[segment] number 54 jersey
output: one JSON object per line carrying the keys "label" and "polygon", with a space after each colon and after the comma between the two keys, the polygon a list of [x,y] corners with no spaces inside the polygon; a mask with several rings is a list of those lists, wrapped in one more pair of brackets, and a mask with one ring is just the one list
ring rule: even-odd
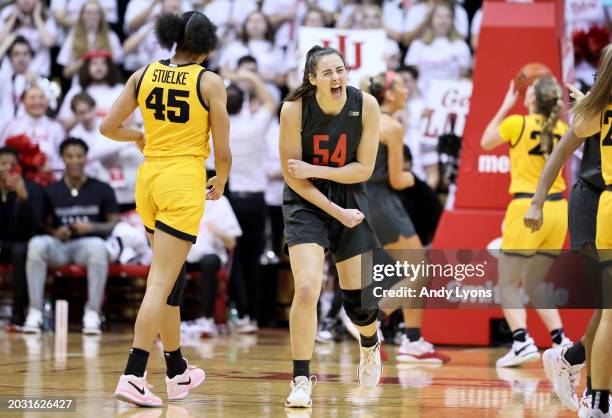
{"label": "number 54 jersey", "polygon": [[351,86],[346,86],[347,97],[345,105],[338,115],[327,115],[322,112],[314,95],[302,97],[302,160],[311,164],[337,167],[341,167],[356,160],[356,153],[360,141],[362,128],[362,105],[363,97],[361,91]]}
{"label": "number 54 jersey", "polygon": [[[499,127],[499,133],[501,138],[510,144],[511,182],[509,190],[510,194],[521,193],[535,193],[538,181],[545,164],[544,152],[541,147],[541,134],[544,116],[536,114],[528,115],[511,115],[504,119]],[[558,121],[553,131],[554,145],[559,142],[568,129],[564,122]],[[566,186],[561,172],[556,179],[549,193],[556,193],[563,192]]]}
{"label": "number 54 jersey", "polygon": [[143,116],[146,141],[144,152],[144,157],[171,157],[192,156],[207,159],[210,152],[209,139],[210,128],[208,108],[200,93],[200,85],[202,77],[206,69],[197,64],[173,64],[168,60],[161,60],[147,66],[137,86],[136,91],[137,100]]}

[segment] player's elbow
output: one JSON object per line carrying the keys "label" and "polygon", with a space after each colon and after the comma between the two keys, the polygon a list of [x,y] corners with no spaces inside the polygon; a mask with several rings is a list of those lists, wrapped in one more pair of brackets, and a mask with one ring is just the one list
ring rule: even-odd
{"label": "player's elbow", "polygon": [[371,177],[374,169],[374,164],[370,164],[368,165],[364,165],[360,166],[363,168],[359,171],[359,177],[358,182],[364,182],[368,181]]}
{"label": "player's elbow", "polygon": [[218,165],[231,165],[232,159],[232,157],[231,152],[229,147],[222,147],[218,148],[215,148],[214,154],[215,164]]}
{"label": "player's elbow", "polygon": [[389,183],[390,187],[394,190],[401,190],[405,188],[401,181],[401,179],[399,176],[391,175],[389,177]]}
{"label": "player's elbow", "polygon": [[491,141],[491,138],[485,133],[482,137],[480,141],[480,146],[482,149],[487,151],[493,149],[494,147],[493,141]]}
{"label": "player's elbow", "polygon": [[100,124],[99,129],[100,133],[104,136],[108,137],[112,137],[112,133],[116,130],[115,129],[112,125],[107,118],[104,118]]}

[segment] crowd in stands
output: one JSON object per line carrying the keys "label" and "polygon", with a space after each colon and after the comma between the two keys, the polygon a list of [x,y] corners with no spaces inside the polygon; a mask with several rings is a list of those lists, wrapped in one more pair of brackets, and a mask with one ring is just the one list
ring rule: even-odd
{"label": "crowd in stands", "polygon": [[[420,139],[419,121],[426,108],[424,94],[433,80],[457,80],[471,77],[482,14],[475,3],[449,0],[68,0],[12,0],[0,7],[0,251],[0,264],[12,264],[13,290],[12,325],[31,332],[40,331],[43,294],[47,267],[73,263],[87,267],[88,295],[83,317],[83,331],[99,334],[102,320],[102,301],[109,263],[147,263],[151,259],[144,229],[133,212],[136,171],[143,158],[135,143],[111,141],[100,134],[98,124],[120,93],[129,74],[152,61],[170,57],[173,52],[162,48],[153,35],[154,17],[163,12],[202,11],[216,24],[221,45],[204,64],[226,80],[231,128],[230,144],[234,158],[227,198],[208,204],[198,238],[187,259],[204,273],[201,317],[191,325],[214,333],[212,319],[217,272],[231,262],[230,297],[238,312],[238,328],[246,333],[255,330],[262,301],[262,255],[275,260],[282,254],[282,175],[278,153],[278,111],[283,95],[301,82],[297,35],[300,26],[352,29],[381,29],[386,32],[385,55],[388,69],[399,71],[410,91],[405,113],[399,116],[405,127],[405,148],[409,167],[420,180],[418,190],[407,191],[403,198],[423,244],[431,241],[441,207],[434,195],[440,181],[436,145]],[[608,31],[611,26],[611,7],[604,7],[604,1],[566,0],[566,18],[569,32]],[[589,57],[586,53],[577,63],[577,75],[588,85]],[[137,111],[130,122],[138,128],[143,124]]]}

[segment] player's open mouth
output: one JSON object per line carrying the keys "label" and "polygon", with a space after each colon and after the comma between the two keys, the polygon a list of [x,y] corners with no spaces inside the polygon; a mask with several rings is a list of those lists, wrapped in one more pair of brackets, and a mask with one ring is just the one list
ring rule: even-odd
{"label": "player's open mouth", "polygon": [[337,86],[339,87],[331,87],[331,91],[332,95],[334,98],[338,98],[341,96],[342,92],[342,86]]}

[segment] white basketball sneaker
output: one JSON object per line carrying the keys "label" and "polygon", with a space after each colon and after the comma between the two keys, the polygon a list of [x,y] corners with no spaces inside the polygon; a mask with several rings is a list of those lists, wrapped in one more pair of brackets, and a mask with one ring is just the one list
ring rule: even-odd
{"label": "white basketball sneaker", "polygon": [[441,365],[450,361],[450,357],[436,351],[435,347],[421,337],[418,341],[411,341],[404,335],[401,336],[401,344],[397,351],[396,358],[398,362],[415,363]]}
{"label": "white basketball sneaker", "polygon": [[150,391],[153,386],[148,384],[146,380],[146,371],[143,377],[139,377],[132,375],[122,375],[119,380],[117,387],[114,393],[115,398],[125,402],[131,403],[143,407],[162,407],[162,400]]}
{"label": "white basketball sneaker", "polygon": [[33,308],[29,308],[27,317],[24,324],[22,328],[22,333],[29,333],[40,334],[43,323],[43,316],[41,311],[37,309]]}
{"label": "white basketball sneaker", "polygon": [[576,389],[580,379],[580,369],[584,367],[584,364],[581,364],[573,366],[568,363],[564,357],[567,347],[561,348],[552,348],[545,351],[543,355],[543,362],[545,371],[549,379],[552,381],[554,390],[563,405],[574,412],[579,410],[579,404]]}
{"label": "white basketball sneaker", "polygon": [[312,405],[312,388],[316,385],[317,377],[313,375],[309,378],[305,376],[298,376],[290,383],[291,391],[285,402],[285,407],[310,408]]}
{"label": "white basketball sneaker", "polygon": [[580,403],[578,414],[579,418],[588,418],[591,408],[592,402],[592,398],[591,394],[587,394],[587,390],[585,389],[582,396]]}
{"label": "white basketball sneaker", "polygon": [[205,374],[204,370],[194,365],[189,364],[186,358],[183,358],[187,366],[183,373],[175,376],[171,379],[166,376],[165,379],[167,390],[168,400],[176,400],[183,399],[189,392],[189,390],[201,385],[205,379]]}
{"label": "white basketball sneaker", "polygon": [[501,358],[497,360],[496,367],[513,367],[525,363],[537,361],[540,357],[538,350],[534,343],[534,341],[531,337],[527,337],[525,342],[515,341],[513,342],[512,347],[509,352]]}
{"label": "white basketball sneaker", "polygon": [[83,334],[88,335],[101,335],[101,318],[97,311],[88,309],[86,309],[83,318],[82,322],[83,326],[82,330]]}
{"label": "white basketball sneaker", "polygon": [[380,341],[371,347],[360,347],[360,362],[358,368],[358,379],[360,386],[367,389],[374,388],[378,385],[381,378],[383,369],[381,355],[381,350]]}

